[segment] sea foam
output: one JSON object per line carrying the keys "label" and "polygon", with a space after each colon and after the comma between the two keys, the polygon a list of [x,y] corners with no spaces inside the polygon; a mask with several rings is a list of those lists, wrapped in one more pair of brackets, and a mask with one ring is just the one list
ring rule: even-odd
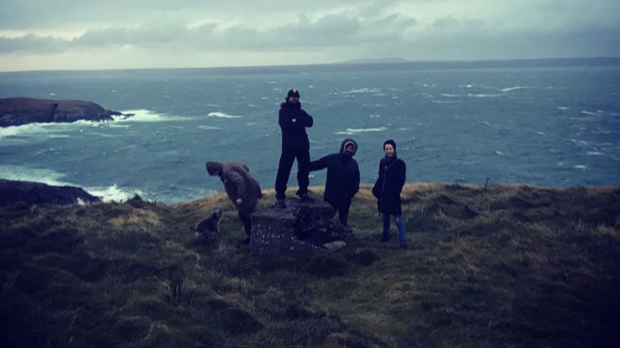
{"label": "sea foam", "polygon": [[223,118],[232,119],[236,118],[240,118],[243,116],[235,115],[231,115],[221,112],[212,112],[208,114],[207,117]]}
{"label": "sea foam", "polygon": [[333,134],[340,135],[351,135],[359,133],[370,132],[379,132],[387,130],[387,128],[385,127],[379,127],[377,128],[358,128],[356,129],[348,128],[344,131],[336,132]]}

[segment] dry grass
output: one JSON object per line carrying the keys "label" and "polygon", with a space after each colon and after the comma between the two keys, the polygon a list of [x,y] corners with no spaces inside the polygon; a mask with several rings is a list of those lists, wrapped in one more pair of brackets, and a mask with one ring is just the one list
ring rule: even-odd
{"label": "dry grass", "polygon": [[[396,240],[387,244],[374,242],[382,227],[369,186],[363,186],[353,202],[350,221],[356,235],[342,252],[327,257],[258,259],[251,256],[247,247],[236,243],[244,234],[232,205],[224,194],[169,206],[134,199],[129,202],[62,207],[51,206],[33,207],[15,206],[0,210],[0,280],[4,285],[0,293],[0,346],[5,347],[178,347],[598,347],[607,347],[618,340],[620,300],[617,290],[620,285],[620,190],[616,187],[551,189],[516,185],[487,187],[432,183],[406,185],[403,194],[403,216],[409,232],[410,251],[400,252]],[[189,229],[217,208],[223,208],[222,234],[207,242],[197,241]],[[274,203],[274,191],[266,191],[258,210]],[[312,188],[313,195],[322,196],[322,188]]]}

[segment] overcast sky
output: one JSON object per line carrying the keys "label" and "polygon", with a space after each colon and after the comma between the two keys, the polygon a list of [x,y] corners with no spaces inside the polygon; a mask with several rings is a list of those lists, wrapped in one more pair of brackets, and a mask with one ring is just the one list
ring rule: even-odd
{"label": "overcast sky", "polygon": [[620,0],[315,0],[309,1],[239,0],[0,0],[0,71],[31,70],[203,67],[316,64],[366,58],[399,57],[412,60],[460,60],[620,56]]}

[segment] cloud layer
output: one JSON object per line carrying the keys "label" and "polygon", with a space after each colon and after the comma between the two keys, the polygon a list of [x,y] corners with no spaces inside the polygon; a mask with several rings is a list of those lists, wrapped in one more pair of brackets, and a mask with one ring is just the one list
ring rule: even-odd
{"label": "cloud layer", "polygon": [[[620,56],[620,27],[615,14],[620,13],[620,2],[613,0],[598,0],[594,2],[583,0],[523,0],[519,2],[504,0],[491,3],[484,0],[338,1],[319,0],[307,3],[260,0],[255,1],[233,0],[222,2],[195,0],[179,1],[63,0],[3,0],[0,16],[0,61],[18,69],[20,60],[33,62],[38,56],[42,70],[56,58],[114,52],[118,57],[118,67],[123,69],[122,61],[139,61],[142,54],[145,58],[173,51],[184,65],[200,66],[200,61],[191,62],[191,55],[198,56],[208,54],[213,57],[239,53],[236,59],[209,60],[208,65],[252,65],[270,62],[269,55],[273,56],[273,63],[278,64],[283,55],[299,63],[319,63],[347,59],[395,56],[411,59],[489,59],[585,56]],[[99,68],[95,59],[91,68]]]}

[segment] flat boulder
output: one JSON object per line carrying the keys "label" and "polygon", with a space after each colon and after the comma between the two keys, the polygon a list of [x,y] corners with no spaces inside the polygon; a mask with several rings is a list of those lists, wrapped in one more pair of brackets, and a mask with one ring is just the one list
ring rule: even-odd
{"label": "flat boulder", "polygon": [[334,209],[327,203],[321,201],[303,202],[297,199],[286,199],[287,208],[270,207],[252,216],[252,228],[251,249],[254,256],[275,256],[297,254],[311,255],[316,254],[326,254],[343,247],[344,240],[352,234],[351,230],[334,218]]}
{"label": "flat boulder", "polygon": [[54,100],[18,97],[16,98],[0,98],[0,127],[17,126],[32,123],[68,123],[80,120],[99,121],[111,121],[113,116],[119,116],[124,115],[119,112],[105,109],[101,106],[92,102],[79,100]]}
{"label": "flat boulder", "polygon": [[0,207],[10,206],[16,204],[36,205],[49,204],[58,204],[62,205],[78,203],[80,200],[84,202],[95,202],[100,201],[100,198],[91,195],[81,188],[69,186],[53,186],[41,183],[0,179]]}

